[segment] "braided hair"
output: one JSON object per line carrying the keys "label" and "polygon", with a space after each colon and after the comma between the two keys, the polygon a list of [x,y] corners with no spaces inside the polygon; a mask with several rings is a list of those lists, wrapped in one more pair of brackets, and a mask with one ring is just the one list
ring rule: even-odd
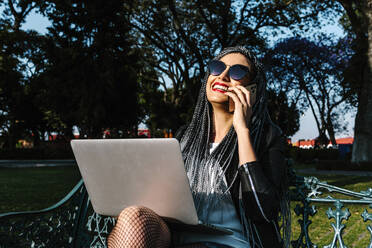
{"label": "braided hair", "polygon": [[[194,200],[195,205],[198,215],[201,219],[216,207],[220,201],[227,198],[231,200],[231,195],[229,191],[236,179],[238,174],[238,162],[236,158],[238,156],[237,135],[232,125],[227,134],[213,152],[209,155],[209,143],[213,119],[211,119],[213,109],[206,96],[206,86],[209,75],[209,70],[202,83],[193,116],[191,122],[185,131],[177,137],[180,141],[181,149]],[[256,100],[253,106],[251,120],[249,126],[254,149],[259,158],[265,147],[262,147],[264,136],[264,129],[265,125],[273,125],[267,109],[266,88],[266,79],[262,64],[258,60],[248,49],[242,46],[224,48],[214,59],[218,60],[228,54],[235,53],[239,53],[245,56],[255,70],[255,77],[252,82],[257,83],[257,92]],[[289,222],[290,214],[288,204],[288,199],[282,196],[281,205],[281,211],[283,218],[284,238],[285,246],[289,248],[290,229]],[[233,171],[234,176],[230,185],[225,185],[224,176],[227,170]],[[251,234],[245,233],[248,238]],[[243,212],[240,216],[246,216]],[[247,219],[242,221],[247,223]],[[253,228],[244,228],[247,230]]]}

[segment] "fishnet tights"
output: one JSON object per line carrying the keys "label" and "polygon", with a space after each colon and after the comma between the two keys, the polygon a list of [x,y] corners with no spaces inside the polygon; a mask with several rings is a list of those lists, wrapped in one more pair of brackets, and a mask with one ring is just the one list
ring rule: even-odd
{"label": "fishnet tights", "polygon": [[[131,206],[122,211],[119,216],[116,224],[108,238],[108,248],[159,248],[168,248],[171,244],[171,234],[169,229],[165,222],[153,211],[150,209],[145,207]],[[177,247],[178,248],[204,248],[205,246],[197,244],[188,245]]]}

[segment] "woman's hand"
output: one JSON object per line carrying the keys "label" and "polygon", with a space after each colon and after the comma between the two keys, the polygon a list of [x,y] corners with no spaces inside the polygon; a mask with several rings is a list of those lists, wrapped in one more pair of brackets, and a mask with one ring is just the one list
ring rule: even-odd
{"label": "woman's hand", "polygon": [[233,117],[233,125],[237,134],[238,142],[239,161],[239,165],[241,165],[248,162],[257,161],[253,145],[250,139],[249,124],[252,114],[252,105],[251,96],[249,91],[245,87],[241,86],[229,87],[230,92],[226,92],[225,94],[232,98],[235,104],[235,109]]}
{"label": "woman's hand", "polygon": [[233,118],[233,125],[237,133],[241,130],[248,130],[249,128],[249,124],[252,114],[252,105],[250,93],[245,87],[239,85],[237,86],[229,87],[229,91],[224,93],[227,95],[234,101],[235,107]]}

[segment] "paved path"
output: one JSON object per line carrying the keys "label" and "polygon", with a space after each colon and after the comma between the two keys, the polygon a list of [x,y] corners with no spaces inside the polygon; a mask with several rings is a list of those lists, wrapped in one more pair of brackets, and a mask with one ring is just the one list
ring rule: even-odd
{"label": "paved path", "polygon": [[76,165],[76,164],[75,160],[0,160],[0,168],[21,168],[42,167],[46,167],[65,166],[69,166]]}
{"label": "paved path", "polygon": [[[372,171],[351,171],[333,170],[317,170],[314,168],[310,168],[306,169],[295,169],[296,172],[301,173],[321,175],[337,175],[356,176],[365,176],[372,177]],[[372,181],[372,178],[371,179]]]}

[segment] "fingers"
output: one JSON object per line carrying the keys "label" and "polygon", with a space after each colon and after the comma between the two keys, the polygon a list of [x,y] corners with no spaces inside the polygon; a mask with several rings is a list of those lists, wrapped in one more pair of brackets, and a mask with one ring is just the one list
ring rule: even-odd
{"label": "fingers", "polygon": [[245,96],[239,88],[235,87],[230,87],[229,90],[230,90],[236,94],[238,96],[239,100],[243,106],[247,106],[248,103],[246,98]]}
{"label": "fingers", "polygon": [[243,93],[245,96],[246,101],[249,107],[250,106],[252,105],[251,102],[252,104],[251,100],[252,100],[251,96],[251,92],[249,91],[244,87],[240,85],[235,86],[240,89]]}
{"label": "fingers", "polygon": [[225,95],[229,96],[233,101],[235,104],[235,108],[239,107],[239,106],[241,107],[240,101],[238,97],[235,93],[229,92],[225,92]]}
{"label": "fingers", "polygon": [[[250,107],[252,104],[251,92],[246,89],[245,87],[238,85],[239,86],[229,87],[229,93],[231,93],[237,96],[238,96],[239,101],[236,103],[240,103],[245,107]],[[225,93],[227,93],[226,91]],[[234,102],[236,102],[235,100]]]}

